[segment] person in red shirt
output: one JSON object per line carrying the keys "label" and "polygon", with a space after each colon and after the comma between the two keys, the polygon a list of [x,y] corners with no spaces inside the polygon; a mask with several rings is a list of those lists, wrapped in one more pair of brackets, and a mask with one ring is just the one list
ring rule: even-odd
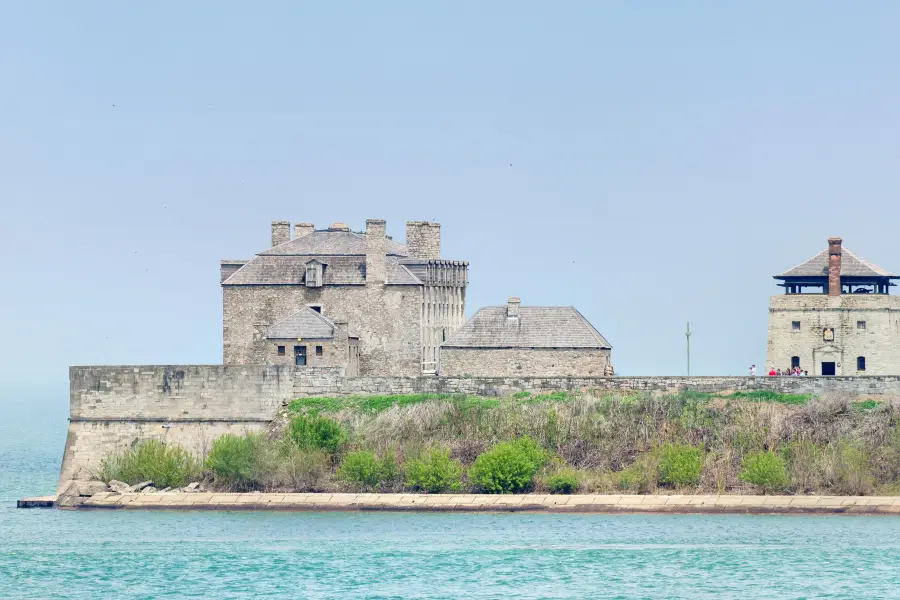
{"label": "person in red shirt", "polygon": [[777,376],[777,373],[774,367],[771,367],[769,373],[768,371],[768,376],[773,377]]}

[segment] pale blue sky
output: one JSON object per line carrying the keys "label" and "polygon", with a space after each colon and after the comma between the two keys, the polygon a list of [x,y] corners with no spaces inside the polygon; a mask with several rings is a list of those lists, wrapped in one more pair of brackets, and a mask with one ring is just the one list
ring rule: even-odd
{"label": "pale blue sky", "polygon": [[0,383],[9,389],[65,391],[69,363],[213,363],[221,361],[219,258],[246,258],[267,247],[272,219],[364,226],[365,218],[387,218],[389,233],[401,240],[406,219],[441,221],[444,257],[471,261],[468,312],[518,294],[525,304],[574,304],[612,341],[614,363],[621,374],[683,374],[686,319],[692,321],[695,374],[744,374],[749,363],[764,364],[768,297],[777,290],[771,276],[820,251],[829,235],[841,235],[852,250],[893,271],[900,270],[897,218],[900,84],[900,5],[895,2],[259,2],[49,3],[30,1],[0,7],[0,250],[4,256],[0,297]]}

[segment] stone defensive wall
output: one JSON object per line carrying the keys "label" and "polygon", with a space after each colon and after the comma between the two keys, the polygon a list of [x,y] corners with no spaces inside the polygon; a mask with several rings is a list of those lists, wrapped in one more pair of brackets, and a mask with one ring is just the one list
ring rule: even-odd
{"label": "stone defensive wall", "polygon": [[152,438],[179,445],[199,455],[205,455],[214,439],[222,434],[264,430],[281,406],[299,397],[436,393],[461,393],[485,396],[502,396],[521,391],[540,392],[598,390],[673,392],[686,389],[708,392],[771,390],[782,393],[844,393],[857,396],[900,395],[900,376],[844,377],[603,377],[578,378],[550,377],[511,378],[423,377],[344,377],[341,369],[286,366],[226,365],[172,365],[168,366],[78,366],[70,368],[70,421],[60,476],[60,485],[69,479],[93,479],[104,455],[124,450],[134,443]]}

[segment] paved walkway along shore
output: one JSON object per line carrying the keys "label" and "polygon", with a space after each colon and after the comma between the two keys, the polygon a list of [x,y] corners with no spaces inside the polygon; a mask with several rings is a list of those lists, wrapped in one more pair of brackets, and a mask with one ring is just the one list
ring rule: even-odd
{"label": "paved walkway along shore", "polygon": [[82,499],[75,508],[97,509],[278,510],[345,511],[368,510],[409,511],[450,511],[454,512],[499,511],[613,513],[728,513],[875,514],[900,515],[900,497],[850,496],[751,496],[729,495],[535,495],[428,494],[266,493],[120,493],[104,492]]}

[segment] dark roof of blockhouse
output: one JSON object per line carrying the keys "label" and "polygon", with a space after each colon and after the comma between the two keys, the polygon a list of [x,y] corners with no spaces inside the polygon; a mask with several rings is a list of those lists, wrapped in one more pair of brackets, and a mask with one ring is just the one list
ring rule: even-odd
{"label": "dark roof of blockhouse", "polygon": [[[848,249],[841,247],[841,275],[849,277],[886,277],[893,278],[897,277],[881,267],[858,256]],[[775,277],[776,278],[809,277],[822,277],[828,275],[828,248],[808,260]]]}
{"label": "dark roof of blockhouse", "polygon": [[[366,254],[367,241],[365,235],[344,230],[317,230],[312,233],[299,237],[259,253],[260,256],[344,256],[349,255],[362,256]],[[406,257],[408,253],[406,246],[386,238],[385,243],[386,254]]]}
{"label": "dark roof of blockhouse", "polygon": [[[267,339],[329,339],[333,338],[335,326],[333,322],[310,307],[305,307],[270,326],[266,332]],[[351,333],[348,337],[358,337]]]}
{"label": "dark roof of blockhouse", "polygon": [[[333,256],[329,257],[282,255],[258,255],[224,281],[222,285],[299,285],[305,281],[306,265],[310,260],[317,260],[325,265],[323,276],[323,285],[365,285],[365,256]],[[388,285],[421,285],[422,283],[408,268],[400,263],[400,257],[389,255],[386,259],[386,277]]]}
{"label": "dark roof of blockhouse", "polygon": [[519,318],[507,318],[507,306],[482,307],[455,333],[441,347],[478,348],[592,348],[611,349],[610,343],[573,307],[519,307]]}

